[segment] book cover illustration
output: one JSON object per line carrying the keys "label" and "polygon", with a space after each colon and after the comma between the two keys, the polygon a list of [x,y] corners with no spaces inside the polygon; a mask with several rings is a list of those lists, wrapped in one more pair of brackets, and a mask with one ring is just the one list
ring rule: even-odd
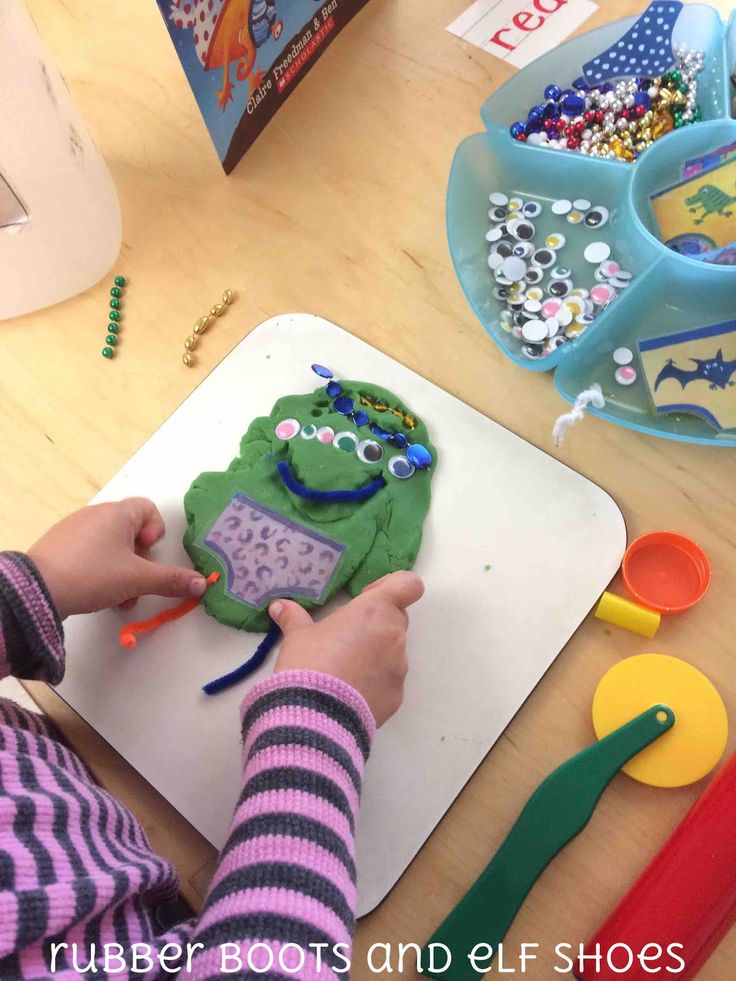
{"label": "book cover illustration", "polygon": [[736,382],[733,377],[736,372],[736,319],[724,323],[700,327],[676,333],[639,341],[638,347],[643,371],[656,414],[678,412],[694,414],[705,420],[717,430],[736,428]]}
{"label": "book cover illustration", "polygon": [[230,173],[279,108],[346,24],[368,0],[156,0],[199,108],[226,173]]}

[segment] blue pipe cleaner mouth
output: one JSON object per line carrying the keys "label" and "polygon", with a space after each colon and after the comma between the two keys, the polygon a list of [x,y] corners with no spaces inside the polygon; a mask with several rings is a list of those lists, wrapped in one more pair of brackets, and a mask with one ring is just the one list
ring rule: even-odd
{"label": "blue pipe cleaner mouth", "polygon": [[385,486],[385,480],[381,474],[369,483],[359,488],[352,490],[331,490],[327,491],[315,490],[307,487],[296,479],[287,460],[277,462],[277,470],[285,486],[295,495],[311,500],[326,502],[348,502],[363,501],[369,499]]}

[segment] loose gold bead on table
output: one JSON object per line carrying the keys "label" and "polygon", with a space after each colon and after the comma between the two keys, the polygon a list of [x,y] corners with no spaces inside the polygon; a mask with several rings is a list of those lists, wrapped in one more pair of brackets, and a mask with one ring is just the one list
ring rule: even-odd
{"label": "loose gold bead on table", "polygon": [[227,306],[231,304],[234,298],[234,292],[230,289],[226,289],[222,295],[222,302],[214,305],[211,309],[209,313],[204,315],[197,320],[192,329],[192,333],[184,340],[185,353],[182,357],[183,364],[188,367],[192,366],[196,362],[191,352],[197,345],[200,337],[208,328],[211,322],[211,318],[219,318],[225,311]]}

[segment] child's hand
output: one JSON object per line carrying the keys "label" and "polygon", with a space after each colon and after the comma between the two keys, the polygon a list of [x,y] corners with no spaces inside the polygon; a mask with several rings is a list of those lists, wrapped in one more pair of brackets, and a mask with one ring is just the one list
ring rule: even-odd
{"label": "child's hand", "polygon": [[62,619],[72,614],[92,612],[114,606],[130,607],[139,596],[152,594],[169,597],[194,598],[202,596],[206,588],[206,579],[190,568],[162,565],[146,559],[147,552],[164,534],[164,522],[156,506],[146,498],[130,498],[119,502],[94,505],[75,512],[50,529],[27,553],[38,567]]}
{"label": "child's hand", "polygon": [[309,613],[296,603],[288,600],[276,600],[269,606],[269,613],[282,629],[284,637],[274,671],[314,670],[337,677],[349,684],[363,695],[380,727],[397,709],[402,702],[404,681],[408,668],[405,647],[408,619],[405,609],[421,598],[424,591],[422,580],[412,572],[395,572],[370,585],[347,605],[318,623],[314,623]]}

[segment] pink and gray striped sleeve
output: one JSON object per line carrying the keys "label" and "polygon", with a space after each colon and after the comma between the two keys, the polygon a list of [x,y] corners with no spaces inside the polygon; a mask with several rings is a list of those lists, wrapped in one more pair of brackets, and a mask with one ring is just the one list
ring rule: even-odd
{"label": "pink and gray striped sleeve", "polygon": [[64,670],[63,628],[52,600],[32,560],[21,552],[0,552],[0,678],[10,675],[27,680],[38,679],[57,685],[61,680]]}
{"label": "pink and gray striped sleeve", "polygon": [[[97,783],[47,720],[0,698],[0,978],[72,981],[93,962],[101,976],[107,976],[104,957],[119,945],[129,968],[134,949],[150,951],[150,969],[113,973],[161,981],[179,965],[182,975],[201,981],[229,976],[245,981],[345,977],[351,956],[356,890],[354,835],[364,768],[375,732],[374,718],[362,696],[348,685],[326,674],[305,671],[278,673],[254,686],[242,705],[242,790],[202,915],[168,928],[158,925],[178,886],[174,868],[153,850],[134,815]],[[24,555],[0,552],[0,674],[59,682],[64,670],[63,630],[52,601],[33,563]]]}
{"label": "pink and gray striped sleeve", "polygon": [[191,938],[205,947],[192,960],[195,978],[216,978],[223,954],[239,946],[243,966],[260,970],[275,962],[269,977],[285,973],[276,965],[287,966],[289,975],[308,981],[344,972],[350,959],[356,897],[354,837],[364,768],[375,731],[375,720],[361,695],[337,678],[315,672],[287,672],[275,674],[252,689],[243,705],[244,771],[242,792],[202,916]]}

